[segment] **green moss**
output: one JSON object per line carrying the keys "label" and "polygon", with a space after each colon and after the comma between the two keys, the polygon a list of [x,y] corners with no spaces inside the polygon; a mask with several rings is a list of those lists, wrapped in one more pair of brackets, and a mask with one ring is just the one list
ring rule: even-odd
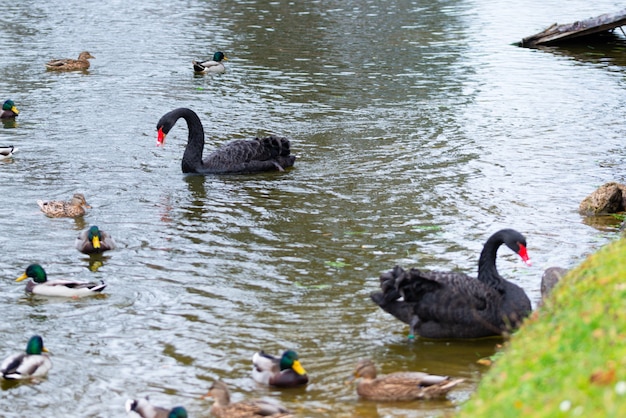
{"label": "green moss", "polygon": [[504,354],[484,377],[476,393],[461,409],[458,417],[550,417],[581,416],[626,417],[626,240],[619,240],[604,247],[563,278],[543,307],[534,313],[506,346]]}

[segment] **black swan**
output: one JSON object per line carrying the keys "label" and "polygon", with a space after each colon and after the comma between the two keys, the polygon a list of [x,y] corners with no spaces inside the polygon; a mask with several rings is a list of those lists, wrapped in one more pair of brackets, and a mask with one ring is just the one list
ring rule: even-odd
{"label": "black swan", "polygon": [[157,125],[158,136],[157,141],[158,146],[164,145],[165,138],[180,117],[187,121],[188,129],[188,142],[182,160],[182,173],[215,174],[240,173],[251,173],[267,171],[284,171],[285,168],[293,166],[296,157],[290,154],[290,143],[288,139],[276,136],[271,136],[249,140],[235,140],[220,147],[202,159],[204,147],[204,131],[201,121],[195,112],[187,108],[179,108],[169,112],[162,116]]}
{"label": "black swan", "polygon": [[382,291],[371,294],[372,300],[384,310],[410,326],[411,330],[410,338],[417,335],[427,338],[477,338],[500,335],[508,331],[514,330],[531,311],[531,303],[523,289],[501,277],[496,268],[496,255],[499,248],[503,243],[520,256],[525,263],[531,265],[527,254],[525,237],[517,231],[510,229],[504,229],[495,233],[487,240],[481,253],[478,265],[478,278],[476,279],[463,273],[451,272],[424,271],[414,268],[407,271],[398,266],[380,276],[380,284]]}

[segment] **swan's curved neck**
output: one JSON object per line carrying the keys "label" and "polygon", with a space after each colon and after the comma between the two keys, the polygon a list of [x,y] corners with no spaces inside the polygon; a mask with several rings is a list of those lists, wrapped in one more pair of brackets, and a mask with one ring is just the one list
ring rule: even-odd
{"label": "swan's curved neck", "polygon": [[188,130],[188,142],[182,160],[182,169],[183,173],[196,173],[202,169],[202,158],[204,146],[204,133],[203,126],[198,116],[191,109],[182,108],[177,110],[173,115],[176,119],[183,118],[187,122]]}
{"label": "swan's curved neck", "polygon": [[497,234],[487,240],[480,255],[478,266],[478,279],[488,285],[502,291],[502,278],[499,274],[496,267],[496,258],[498,249],[504,242],[502,238]]}

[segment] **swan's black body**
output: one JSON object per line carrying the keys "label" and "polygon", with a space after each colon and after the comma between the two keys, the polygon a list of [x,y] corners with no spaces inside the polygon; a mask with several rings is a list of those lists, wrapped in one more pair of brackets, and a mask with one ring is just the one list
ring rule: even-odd
{"label": "swan's black body", "polygon": [[448,272],[425,271],[413,268],[407,271],[398,266],[380,276],[382,292],[376,292],[371,295],[372,300],[384,310],[410,326],[413,334],[428,338],[476,338],[499,335],[517,328],[521,322],[531,312],[531,303],[524,291],[518,286],[502,278],[496,268],[496,255],[498,249],[503,243],[520,255],[525,262],[529,263],[526,251],[526,241],[523,235],[511,229],[504,229],[493,234],[486,242],[480,256],[477,279],[462,273]]}
{"label": "swan's black body", "polygon": [[293,166],[296,157],[290,154],[290,143],[288,139],[276,136],[271,136],[249,140],[235,140],[218,148],[203,159],[204,141],[204,131],[201,121],[195,112],[186,108],[178,108],[167,113],[158,121],[157,128],[159,135],[159,145],[164,140],[165,136],[180,118],[184,118],[187,123],[189,132],[187,145],[183,156],[182,165],[182,173],[214,174],[251,173],[267,171],[282,171],[286,168]]}

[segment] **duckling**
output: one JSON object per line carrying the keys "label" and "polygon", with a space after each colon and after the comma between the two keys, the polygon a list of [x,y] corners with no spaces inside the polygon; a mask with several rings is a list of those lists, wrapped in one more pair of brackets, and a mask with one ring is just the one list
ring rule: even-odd
{"label": "duckling", "polygon": [[87,70],[90,66],[88,59],[94,59],[96,58],[89,53],[90,52],[84,51],[79,54],[78,59],[54,59],[50,61],[45,64],[48,70],[59,71]]}
{"label": "duckling", "polygon": [[46,272],[40,264],[30,264],[24,273],[16,279],[16,283],[22,281],[30,277],[34,280],[29,280],[26,286],[26,291],[34,294],[46,296],[75,297],[80,297],[98,294],[103,291],[106,285],[103,281],[96,283],[67,280],[63,279],[48,281]]}
{"label": "duckling", "polygon": [[63,201],[48,201],[38,200],[37,203],[42,211],[49,217],[77,217],[85,215],[85,208],[92,208],[87,203],[83,194],[79,193],[75,193],[69,202]]}
{"label": "duckling", "polygon": [[9,146],[0,146],[0,160],[8,159],[13,157],[13,153],[17,152],[18,148],[11,145]]}
{"label": "duckling", "polygon": [[0,119],[8,119],[17,117],[19,113],[19,111],[12,100],[9,99],[4,102],[2,108],[2,113],[0,113]]}
{"label": "duckling", "polygon": [[292,417],[291,413],[286,409],[279,405],[263,400],[258,399],[246,400],[235,403],[230,403],[230,393],[226,384],[221,381],[215,381],[205,397],[213,397],[215,400],[210,410],[213,415],[219,418],[247,418],[270,417],[281,418]]}
{"label": "duckling", "polygon": [[431,375],[420,372],[398,372],[380,376],[377,377],[376,365],[369,359],[362,359],[358,363],[354,372],[354,376],[353,380],[361,378],[357,383],[357,392],[360,397],[378,401],[404,401],[420,399],[431,399],[445,396],[452,388],[463,381],[463,379],[451,379],[446,376]]}
{"label": "duckling", "polygon": [[99,254],[105,251],[115,249],[116,244],[112,237],[106,232],[94,225],[88,229],[81,231],[75,241],[76,248],[81,252],[85,254]]}
{"label": "duckling", "polygon": [[283,353],[281,357],[277,357],[267,354],[263,350],[254,354],[252,359],[253,365],[252,375],[254,380],[262,384],[280,387],[293,387],[307,384],[309,379],[306,371],[300,363],[297,353],[292,350],[288,350]]}
{"label": "duckling", "polygon": [[223,52],[219,51],[215,52],[212,59],[200,62],[193,60],[192,62],[194,71],[197,73],[221,73],[225,72],[225,67],[222,61],[227,61],[228,59]]}
{"label": "duckling", "polygon": [[139,399],[135,400],[131,399],[127,400],[125,405],[127,413],[128,412],[134,411],[143,418],[186,418],[188,417],[186,409],[180,405],[169,410],[168,409],[150,404],[148,396],[144,399]]}
{"label": "duckling", "polygon": [[34,335],[28,341],[25,352],[15,353],[4,360],[0,366],[0,371],[4,379],[27,379],[35,377],[40,377],[46,375],[53,365],[47,354],[42,354],[48,352],[43,343],[42,337],[38,335]]}

